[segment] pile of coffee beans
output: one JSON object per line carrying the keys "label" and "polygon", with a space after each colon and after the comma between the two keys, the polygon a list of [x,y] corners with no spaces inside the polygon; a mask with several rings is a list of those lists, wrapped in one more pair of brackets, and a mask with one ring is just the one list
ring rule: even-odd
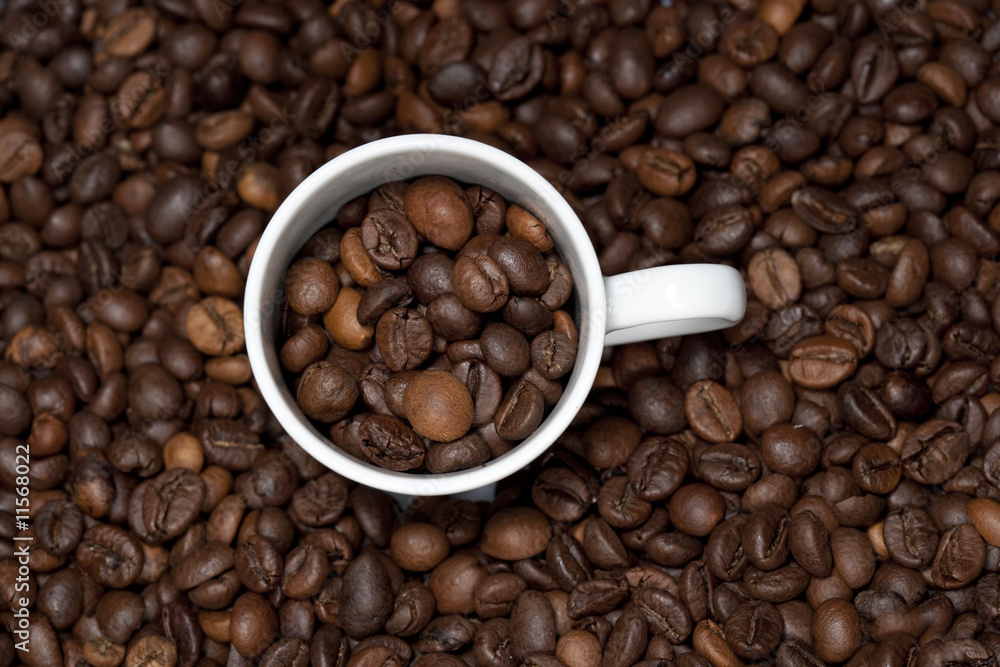
{"label": "pile of coffee beans", "polygon": [[451,178],[434,175],[386,184],[342,207],[336,222],[313,235],[285,275],[284,337],[279,357],[300,408],[307,417],[330,428],[331,438],[352,456],[390,470],[443,473],[472,468],[506,452],[535,431],[549,409],[562,396],[562,379],[573,369],[579,340],[573,317],[563,308],[573,294],[572,274],[556,253],[545,225],[531,213],[482,185],[463,188]]}
{"label": "pile of coffee beans", "polygon": [[[783,667],[991,667],[1000,651],[1000,34],[997,7],[983,0],[460,0],[189,0],[7,0],[0,13],[0,665],[127,667],[370,667],[738,667],[747,663]],[[492,502],[428,497],[405,508],[322,467],[283,433],[256,391],[245,352],[241,303],[247,269],[269,215],[295,185],[322,163],[367,140],[416,131],[462,135],[509,151],[556,185],[585,224],[605,274],[693,260],[727,263],[744,273],[750,299],[745,320],[726,331],[608,349],[590,396],[565,435],[534,466],[501,483]],[[340,261],[332,263],[339,295],[364,288],[347,265],[345,243],[363,259],[364,242],[339,221]],[[450,371],[447,347],[430,370]],[[371,212],[356,202],[355,227]]]}

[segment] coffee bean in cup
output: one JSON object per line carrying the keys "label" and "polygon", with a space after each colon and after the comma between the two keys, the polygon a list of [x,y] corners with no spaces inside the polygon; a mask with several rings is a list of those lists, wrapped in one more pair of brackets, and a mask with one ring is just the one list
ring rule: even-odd
{"label": "coffee bean in cup", "polygon": [[279,357],[300,410],[317,425],[330,430],[332,442],[365,461],[395,471],[445,473],[482,465],[531,435],[557,400],[577,355],[576,329],[566,309],[572,297],[572,280],[541,219],[483,186],[463,186],[448,177],[433,175],[406,182],[390,182],[346,205],[333,222],[310,239],[285,274],[284,330]]}

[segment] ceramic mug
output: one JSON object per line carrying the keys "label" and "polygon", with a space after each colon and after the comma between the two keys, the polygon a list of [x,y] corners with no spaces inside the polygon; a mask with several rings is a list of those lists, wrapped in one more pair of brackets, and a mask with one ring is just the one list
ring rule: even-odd
{"label": "ceramic mug", "polygon": [[[290,194],[270,220],[256,248],[248,276],[244,304],[244,318],[247,350],[258,389],[288,435],[328,468],[359,483],[401,496],[430,496],[455,494],[485,487],[525,467],[546,450],[569,425],[587,397],[597,373],[605,346],[715,330],[736,324],[744,314],[746,298],[742,276],[726,265],[697,264],[659,267],[603,278],[594,249],[585,229],[567,202],[546,179],[516,158],[487,145],[463,138],[440,135],[407,135],[372,142],[349,151],[319,168]],[[360,460],[340,450],[303,415],[281,373],[277,336],[285,272],[309,237],[334,220],[341,205],[385,183],[437,173],[470,185],[484,185],[498,192],[508,203],[522,206],[543,221],[574,281],[574,315],[579,334],[578,356],[562,396],[536,431],[506,454],[473,469],[437,475],[389,471]]]}

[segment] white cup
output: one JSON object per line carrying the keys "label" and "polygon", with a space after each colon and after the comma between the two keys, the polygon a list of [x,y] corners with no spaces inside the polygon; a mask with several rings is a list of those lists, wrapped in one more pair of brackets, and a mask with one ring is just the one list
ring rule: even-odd
{"label": "white cup", "polygon": [[[427,134],[402,136],[376,141],[351,150],[322,166],[295,189],[273,215],[258,244],[248,276],[244,305],[246,345],[253,373],[262,396],[289,436],[327,467],[361,484],[403,496],[431,496],[461,493],[488,486],[526,466],[547,449],[569,425],[587,397],[598,370],[604,346],[708,331],[735,325],[744,315],[746,297],[740,273],[729,266],[704,264],[659,267],[603,278],[595,251],[581,222],[561,195],[543,177],[517,159],[485,144],[457,137]],[[579,332],[578,356],[561,398],[535,432],[505,455],[473,469],[437,475],[388,471],[342,452],[303,415],[283,377],[278,358],[279,344],[276,338],[286,269],[309,238],[332,221],[341,206],[389,181],[406,180],[429,174],[445,175],[467,184],[484,185],[536,215],[545,224],[561,258],[570,269],[575,283],[575,319]]]}

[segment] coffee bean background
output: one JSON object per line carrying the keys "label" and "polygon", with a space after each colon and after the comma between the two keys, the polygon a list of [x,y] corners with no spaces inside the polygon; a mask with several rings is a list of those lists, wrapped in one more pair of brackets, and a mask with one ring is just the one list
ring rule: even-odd
{"label": "coffee bean background", "polygon": [[[188,666],[651,667],[993,666],[1000,644],[1000,72],[1000,9],[986,0],[674,0],[431,0],[288,0],[7,0],[0,16],[0,665]],[[554,183],[582,219],[607,274],[677,262],[727,262],[746,275],[747,317],[728,331],[608,349],[590,398],[563,437],[531,468],[500,484],[492,503],[429,497],[406,507],[325,469],[285,436],[255,389],[245,351],[241,304],[245,276],[267,218],[290,191],[319,165],[360,143],[411,131],[469,136],[510,152]],[[302,327],[286,362],[307,360],[332,326],[343,340],[364,339],[357,311],[398,297],[367,291],[378,274],[359,229],[310,241],[317,289],[300,307],[336,305],[322,326]],[[428,258],[415,297],[445,320],[462,304],[447,283],[451,268]],[[15,523],[18,445],[31,443],[29,528]],[[30,652],[16,651],[13,632],[22,595],[30,608]],[[14,536],[32,538],[26,579],[14,554]],[[499,213],[484,202],[475,231],[495,233]],[[540,311],[522,298],[505,305],[524,324]],[[348,204],[337,217],[358,226],[363,210]],[[529,220],[519,220],[518,233],[544,244]],[[356,439],[361,421],[340,422],[341,435]]]}

